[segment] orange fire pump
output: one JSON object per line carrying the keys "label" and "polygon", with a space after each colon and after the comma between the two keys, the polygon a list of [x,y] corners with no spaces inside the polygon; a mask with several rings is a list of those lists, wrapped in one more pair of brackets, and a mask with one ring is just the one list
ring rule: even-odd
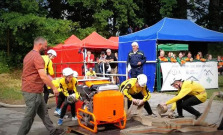
{"label": "orange fire pump", "polygon": [[78,109],[77,114],[78,122],[80,126],[86,129],[95,133],[98,131],[98,125],[109,124],[113,124],[119,128],[121,129],[125,128],[126,124],[126,114],[124,110],[124,97],[122,93],[118,91],[118,86],[112,84],[108,81],[103,81],[97,80],[99,81],[86,81],[84,87],[83,85],[81,94],[84,102],[83,107]]}

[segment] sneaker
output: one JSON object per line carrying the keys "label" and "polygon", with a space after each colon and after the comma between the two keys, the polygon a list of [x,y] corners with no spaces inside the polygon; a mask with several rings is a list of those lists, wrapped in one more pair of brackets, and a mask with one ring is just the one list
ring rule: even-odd
{"label": "sneaker", "polygon": [[201,112],[200,115],[196,116],[195,117],[196,121],[202,114]]}
{"label": "sneaker", "polygon": [[67,119],[69,116],[66,114],[64,117],[64,119]]}
{"label": "sneaker", "polygon": [[54,114],[59,115],[61,114],[61,109],[60,108],[56,108],[54,112]]}
{"label": "sneaker", "polygon": [[56,129],[54,133],[52,134],[55,135],[62,135],[66,132],[62,129]]}
{"label": "sneaker", "polygon": [[148,115],[152,117],[154,118],[158,116],[157,115],[153,113]]}
{"label": "sneaker", "polygon": [[63,123],[63,119],[60,118],[57,123],[58,125],[62,125]]}
{"label": "sneaker", "polygon": [[77,120],[77,117],[72,117],[72,121],[73,121]]}
{"label": "sneaker", "polygon": [[175,118],[184,118],[184,116],[178,115],[180,116],[176,116]]}

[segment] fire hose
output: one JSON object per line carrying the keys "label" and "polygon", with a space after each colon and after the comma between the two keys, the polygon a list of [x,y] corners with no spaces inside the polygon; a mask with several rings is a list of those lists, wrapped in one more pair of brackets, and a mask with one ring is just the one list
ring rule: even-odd
{"label": "fire hose", "polygon": [[[121,134],[134,134],[153,133],[168,133],[174,131],[186,132],[199,131],[208,132],[212,132],[217,130],[216,124],[217,122],[210,124],[206,123],[205,120],[210,110],[214,97],[218,96],[218,97],[223,99],[223,92],[214,92],[209,100],[207,105],[202,115],[196,120],[192,118],[181,118],[175,119],[156,117],[156,118],[149,116],[143,116],[139,113],[136,115],[131,115],[131,111],[133,110],[133,104],[132,104],[127,112],[127,118],[132,118],[137,121],[141,122],[144,126],[140,128],[138,127],[129,129],[125,129],[121,131]],[[219,117],[218,121],[222,119],[221,118],[223,114],[223,107],[222,110],[220,114],[219,113]],[[141,109],[143,107],[141,107],[137,109]]]}

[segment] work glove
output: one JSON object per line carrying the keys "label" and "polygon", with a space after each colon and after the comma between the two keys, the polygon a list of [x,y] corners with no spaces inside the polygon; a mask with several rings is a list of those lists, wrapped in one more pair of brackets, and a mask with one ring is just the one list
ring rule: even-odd
{"label": "work glove", "polygon": [[138,106],[140,106],[144,105],[145,102],[143,100],[139,100],[138,102]]}
{"label": "work glove", "polygon": [[139,100],[137,99],[133,99],[135,98],[132,99],[133,105],[137,105],[138,107]]}
{"label": "work glove", "polygon": [[72,94],[67,97],[67,102],[70,103],[74,103],[76,101],[75,94]]}

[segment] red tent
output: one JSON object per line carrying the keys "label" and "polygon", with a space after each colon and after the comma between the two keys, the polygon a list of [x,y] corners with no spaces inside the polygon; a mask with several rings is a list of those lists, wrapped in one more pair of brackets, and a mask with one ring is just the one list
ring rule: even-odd
{"label": "red tent", "polygon": [[82,40],[82,44],[83,42],[82,47],[85,48],[90,48],[92,49],[94,48],[103,49],[101,48],[105,49],[110,48],[108,49],[113,49],[117,50],[118,48],[118,44],[116,44],[112,41],[106,39],[100,35],[96,32],[93,32],[93,33],[89,35],[89,36]]}
{"label": "red tent", "polygon": [[[79,51],[81,47],[82,44],[81,40],[74,35],[72,35],[72,36],[65,40],[64,43],[65,44],[59,44],[52,48],[53,49],[57,52],[57,56],[54,60],[53,58],[53,63],[57,66],[54,66],[54,68],[55,72],[60,73],[61,73],[64,68],[69,67],[78,72],[79,75],[83,74],[82,73],[82,65],[84,64],[60,64],[62,63],[79,62],[83,62],[83,57],[82,53],[79,53]],[[57,74],[57,78],[59,76],[61,76],[61,74]]]}
{"label": "red tent", "polygon": [[116,43],[116,46],[118,46],[119,38],[120,37],[110,37],[108,40],[112,41],[115,45]]}

